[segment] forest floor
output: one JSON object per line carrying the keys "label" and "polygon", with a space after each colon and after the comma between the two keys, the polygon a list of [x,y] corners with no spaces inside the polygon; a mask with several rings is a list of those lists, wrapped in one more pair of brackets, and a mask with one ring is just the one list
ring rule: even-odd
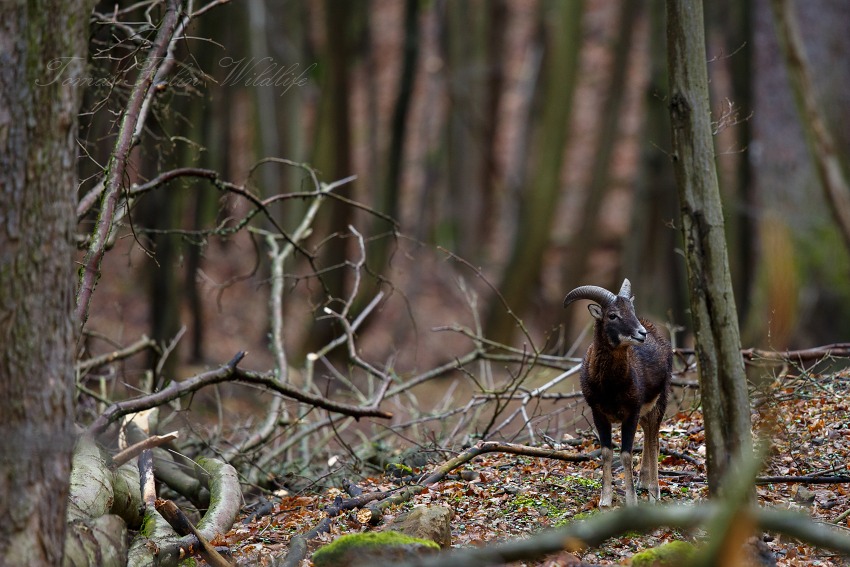
{"label": "forest floor", "polygon": [[[850,446],[850,370],[822,376],[800,371],[793,378],[785,375],[755,394],[754,426],[768,432],[773,445],[756,491],[761,505],[803,510],[815,520],[850,531],[850,484],[822,484],[811,481],[811,477],[847,474]],[[496,453],[478,456],[441,482],[436,483],[410,501],[388,510],[384,521],[416,505],[437,504],[453,509],[452,546],[461,547],[528,536],[548,527],[557,526],[597,513],[601,473],[597,460],[578,463]],[[269,565],[273,556],[285,554],[291,537],[315,527],[324,516],[323,511],[341,491],[332,489],[319,492],[286,495],[278,498],[270,514],[245,524],[240,522],[216,544],[228,546],[239,565]],[[662,430],[662,459],[660,465],[663,503],[693,503],[707,497],[704,462],[704,431],[699,410],[669,416]],[[583,561],[594,564],[628,565],[634,553],[677,539],[698,542],[701,534],[661,528],[647,535],[627,534],[576,554]],[[777,534],[760,534],[779,566],[850,566],[850,559],[813,548]],[[376,529],[358,521],[357,509],[336,517],[329,533],[322,534],[310,541],[308,554],[341,535]],[[396,486],[389,477],[360,479],[356,484],[366,492],[388,490]],[[569,441],[572,450],[586,454],[598,448],[594,436],[588,431]],[[573,559],[564,554],[541,561],[511,564],[543,566],[569,565]],[[769,477],[808,477],[791,482],[768,482]]]}

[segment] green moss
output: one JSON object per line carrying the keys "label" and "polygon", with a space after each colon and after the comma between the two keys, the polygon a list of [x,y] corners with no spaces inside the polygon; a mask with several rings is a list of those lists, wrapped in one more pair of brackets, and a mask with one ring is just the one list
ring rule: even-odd
{"label": "green moss", "polygon": [[534,498],[523,494],[517,494],[510,503],[510,506],[515,509],[530,508],[534,508],[546,512],[547,515],[554,516],[564,512],[557,505],[547,498],[539,497]]}
{"label": "green moss", "polygon": [[316,566],[329,565],[334,565],[342,563],[342,558],[350,552],[360,552],[364,550],[384,546],[390,547],[401,546],[412,546],[417,545],[439,550],[439,545],[433,541],[409,536],[393,531],[385,531],[383,532],[372,532],[344,535],[327,545],[319,549],[313,554],[312,559]]}
{"label": "green moss", "polygon": [[634,567],[676,567],[692,560],[697,549],[691,544],[683,541],[674,541],[654,548],[649,549],[636,554],[632,557],[631,565]]}
{"label": "green moss", "polygon": [[148,510],[145,514],[140,529],[140,533],[143,537],[148,538],[152,537],[156,528],[156,523],[155,512]]}
{"label": "green moss", "polygon": [[572,475],[564,479],[566,487],[579,487],[597,490],[602,488],[601,482],[595,479],[577,475]]}
{"label": "green moss", "polygon": [[410,467],[401,463],[387,463],[385,466],[385,473],[389,476],[400,478],[412,475],[414,470]]}

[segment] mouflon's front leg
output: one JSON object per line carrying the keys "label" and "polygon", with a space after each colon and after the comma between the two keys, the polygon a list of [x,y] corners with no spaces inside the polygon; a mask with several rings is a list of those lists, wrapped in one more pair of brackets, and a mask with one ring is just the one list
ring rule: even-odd
{"label": "mouflon's front leg", "polygon": [[612,425],[600,412],[592,411],[594,422],[601,445],[601,456],[603,473],[602,484],[602,490],[599,502],[599,507],[604,508],[611,507],[613,502],[613,483],[612,472],[613,458]]}
{"label": "mouflon's front leg", "polygon": [[602,490],[599,502],[599,508],[607,508],[612,506],[613,500],[612,475],[613,453],[613,449],[609,447],[602,447],[601,454],[603,471]]}
{"label": "mouflon's front leg", "polygon": [[637,500],[633,476],[633,467],[632,452],[633,444],[638,422],[638,415],[636,414],[629,417],[623,421],[622,429],[621,461],[624,468],[624,476],[625,504],[628,506],[637,505]]}

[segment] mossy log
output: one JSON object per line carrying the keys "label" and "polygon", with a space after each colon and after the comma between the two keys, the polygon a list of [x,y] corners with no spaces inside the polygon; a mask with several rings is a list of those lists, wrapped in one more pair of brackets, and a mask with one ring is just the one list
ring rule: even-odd
{"label": "mossy log", "polygon": [[[197,526],[198,532],[208,540],[214,539],[216,535],[226,533],[232,526],[241,507],[242,499],[241,490],[235,468],[216,459],[206,458],[199,458],[194,471],[199,481],[210,493],[210,507]],[[198,539],[192,535],[180,538],[152,506],[146,510],[144,528],[131,545],[127,567],[141,567],[155,564],[162,567],[172,566],[198,552]]]}
{"label": "mossy log", "polygon": [[[139,496],[133,498],[131,489],[126,481],[133,476],[125,467],[114,472],[107,466],[107,458],[92,438],[84,435],[78,439],[73,454],[69,497],[66,519],[68,523],[64,546],[64,565],[85,566],[123,567],[127,557],[126,534],[126,523],[136,521],[139,516]],[[138,481],[136,481],[135,493],[138,493]]]}

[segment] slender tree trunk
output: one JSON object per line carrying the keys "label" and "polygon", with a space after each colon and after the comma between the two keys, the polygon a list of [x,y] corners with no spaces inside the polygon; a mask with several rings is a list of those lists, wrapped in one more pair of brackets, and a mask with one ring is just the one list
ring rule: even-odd
{"label": "slender tree trunk", "polygon": [[[387,155],[386,174],[382,190],[378,197],[378,209],[394,219],[400,219],[399,203],[408,120],[410,111],[419,57],[420,36],[419,29],[419,20],[420,4],[419,0],[406,0],[404,15],[404,38],[402,58],[397,92],[392,114],[389,146]],[[372,247],[373,252],[370,267],[378,274],[382,273],[389,259],[391,249],[395,244],[392,238],[384,237],[376,242]],[[392,230],[392,226],[379,218],[374,222],[386,230]],[[371,298],[363,298],[367,301]]]}
{"label": "slender tree trunk", "polygon": [[74,249],[71,241],[75,222],[77,117],[81,95],[77,85],[85,70],[89,16],[92,6],[88,0],[32,0],[28,2],[2,2],[0,6],[0,43],[3,47],[3,63],[0,67],[0,279],[0,517],[4,519],[0,537],[0,563],[11,565],[60,565],[62,561],[73,434],[74,348]]}
{"label": "slender tree trunk", "polygon": [[681,218],[690,293],[705,424],[709,491],[716,495],[730,460],[750,451],[752,446],[749,399],[742,358],[737,313],[735,307],[724,232],[724,223],[715,164],[708,96],[706,60],[702,1],[686,2],[667,0],[667,31],[673,154],[681,211]]}
{"label": "slender tree trunk", "polygon": [[678,203],[669,197],[676,191],[676,181],[668,152],[671,146],[669,116],[666,106],[667,78],[665,24],[665,0],[652,0],[646,5],[649,21],[648,43],[650,68],[645,101],[645,114],[641,130],[643,137],[639,178],[632,210],[631,229],[624,245],[623,274],[629,278],[640,297],[641,310],[651,316],[665,315],[675,323],[681,323],[686,318],[687,300],[684,270],[677,250],[682,249],[681,235],[669,222],[678,215]]}
{"label": "slender tree trunk", "polygon": [[[352,175],[352,152],[350,100],[353,67],[357,59],[355,51],[358,47],[358,23],[362,22],[362,15],[366,5],[365,0],[338,2],[327,0],[324,7],[324,23],[327,36],[325,50],[318,67],[322,77],[321,97],[316,126],[316,143],[312,162],[324,180],[332,181]],[[336,238],[324,243],[319,253],[319,265],[323,268],[337,267],[320,277],[323,288],[321,302],[331,298],[345,298],[348,291],[349,272],[343,267],[348,256],[349,240],[345,238]],[[330,200],[319,215],[317,234],[324,238],[329,235],[346,236],[353,217],[352,207],[335,200]],[[321,320],[307,336],[299,351],[306,354],[329,342],[339,330],[331,321]],[[351,197],[351,186],[345,186],[336,191],[339,196]]]}
{"label": "slender tree trunk", "polygon": [[[522,200],[517,233],[511,255],[500,285],[502,295],[514,313],[521,315],[528,304],[538,277],[544,252],[549,243],[554,214],[561,192],[561,172],[567,139],[568,119],[571,113],[581,41],[581,22],[583,3],[579,1],[556,1],[544,4],[543,27],[546,38],[542,79],[545,83],[541,93],[541,105],[532,156],[531,176],[529,190]],[[486,327],[486,335],[495,341],[509,343],[516,330],[515,321],[499,301],[491,301]]]}
{"label": "slender tree trunk", "polygon": [[[594,246],[599,243],[599,215],[602,203],[610,188],[612,161],[617,142],[621,138],[619,129],[621,113],[626,91],[627,74],[630,58],[633,52],[633,37],[641,2],[637,0],[621,0],[616,43],[613,48],[613,62],[605,101],[601,108],[600,130],[589,184],[586,191],[586,199],[579,229],[572,240],[571,252],[564,281],[568,290],[583,284],[581,280],[586,273],[589,258]],[[602,282],[603,286],[609,288],[619,284],[617,273],[612,281]]]}
{"label": "slender tree trunk", "polygon": [[[734,220],[731,227],[734,241],[729,247],[737,250],[730,260],[733,267],[733,280],[740,321],[746,321],[751,303],[752,289],[756,271],[756,264],[753,260],[756,256],[756,224],[753,211],[756,204],[749,145],[752,139],[751,120],[744,120],[734,126],[738,148],[743,152],[737,156],[735,196],[737,200],[733,210]],[[734,101],[743,116],[748,116],[753,106],[753,70],[754,44],[752,20],[753,0],[730,0],[724,5],[720,5],[724,17],[730,17],[732,26],[725,26],[726,48],[736,51],[730,63]]]}

